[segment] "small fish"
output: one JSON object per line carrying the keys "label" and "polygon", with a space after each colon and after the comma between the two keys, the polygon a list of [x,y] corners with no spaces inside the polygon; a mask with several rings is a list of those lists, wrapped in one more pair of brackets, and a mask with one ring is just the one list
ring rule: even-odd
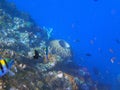
{"label": "small fish", "polygon": [[0,77],[4,76],[5,74],[9,72],[11,68],[14,63],[14,60],[13,60],[9,58],[4,58],[6,59],[1,58],[0,61]]}
{"label": "small fish", "polygon": [[113,57],[110,59],[111,63],[114,63],[116,59],[116,57]]}
{"label": "small fish", "polygon": [[77,43],[81,41],[79,39],[75,39],[75,40],[72,41],[76,43]]}
{"label": "small fish", "polygon": [[109,48],[109,52],[112,53],[114,53],[114,50],[111,48]]}
{"label": "small fish", "polygon": [[33,58],[36,59],[37,59],[41,56],[39,56],[39,52],[36,50],[34,50],[34,54]]}
{"label": "small fish", "polygon": [[92,56],[92,54],[91,53],[87,53],[84,55],[88,56]]}

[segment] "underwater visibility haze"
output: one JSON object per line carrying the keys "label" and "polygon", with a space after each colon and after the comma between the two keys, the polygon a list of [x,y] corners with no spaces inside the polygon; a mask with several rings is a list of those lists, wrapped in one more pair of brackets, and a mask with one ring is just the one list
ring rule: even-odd
{"label": "underwater visibility haze", "polygon": [[[120,0],[33,0],[0,0],[0,58],[0,90],[62,90],[120,90]],[[12,65],[8,68],[9,64],[6,60],[6,58],[13,61]]]}

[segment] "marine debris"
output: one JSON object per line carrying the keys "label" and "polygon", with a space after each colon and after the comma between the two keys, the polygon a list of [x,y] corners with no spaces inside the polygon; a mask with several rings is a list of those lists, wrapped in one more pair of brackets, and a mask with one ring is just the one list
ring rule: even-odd
{"label": "marine debris", "polygon": [[[0,54],[1,58],[9,58],[13,60],[14,60],[14,64],[10,69],[13,73],[14,71],[14,76],[10,76],[9,74],[6,74],[0,77],[0,90],[98,90],[97,85],[92,79],[89,72],[84,68],[79,68],[71,67],[68,65],[72,64],[73,67],[75,65],[74,64],[72,60],[72,50],[70,45],[64,40],[50,40],[51,34],[53,29],[51,28],[48,29],[44,27],[42,28],[36,25],[34,21],[29,15],[17,10],[16,6],[12,3],[8,2],[5,0],[0,0]],[[69,63],[67,62],[71,60],[71,64],[64,64],[63,62]],[[0,72],[2,69],[1,67]]]}

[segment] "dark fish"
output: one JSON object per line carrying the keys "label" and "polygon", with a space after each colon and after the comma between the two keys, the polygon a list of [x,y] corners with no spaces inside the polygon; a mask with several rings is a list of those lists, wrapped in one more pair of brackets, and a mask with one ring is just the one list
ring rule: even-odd
{"label": "dark fish", "polygon": [[92,54],[91,53],[87,53],[84,55],[88,56],[92,56]]}
{"label": "dark fish", "polygon": [[36,50],[34,50],[34,54],[33,58],[36,59],[37,59],[41,56],[39,56],[39,52]]}

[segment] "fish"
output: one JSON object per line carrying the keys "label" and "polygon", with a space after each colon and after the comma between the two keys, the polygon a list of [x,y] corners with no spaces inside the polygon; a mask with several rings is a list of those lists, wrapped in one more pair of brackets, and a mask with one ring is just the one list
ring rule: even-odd
{"label": "fish", "polygon": [[75,40],[72,41],[76,43],[77,43],[81,41],[79,39],[75,39]]}
{"label": "fish", "polygon": [[8,73],[8,72],[12,74],[13,75],[12,71],[9,70],[12,68],[12,67],[14,63],[14,60],[13,60],[9,58],[3,58],[5,59],[1,58],[0,59],[0,77],[1,77]]}
{"label": "fish", "polygon": [[92,54],[91,53],[87,53],[84,55],[88,56],[92,56]]}
{"label": "fish", "polygon": [[38,59],[40,56],[38,51],[36,50],[34,50],[34,54],[33,58],[36,59]]}

